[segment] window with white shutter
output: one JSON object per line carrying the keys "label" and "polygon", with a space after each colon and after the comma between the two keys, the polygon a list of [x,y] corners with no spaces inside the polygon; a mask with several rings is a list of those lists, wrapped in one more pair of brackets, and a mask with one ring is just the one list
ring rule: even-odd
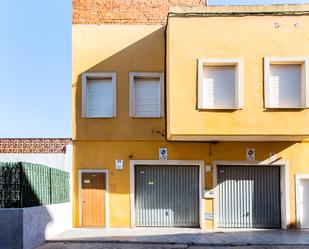
{"label": "window with white shutter", "polygon": [[264,60],[264,71],[265,105],[266,108],[304,108],[308,107],[308,96],[309,91],[308,86],[308,81],[306,76],[307,64],[308,59],[305,57],[266,57]]}
{"label": "window with white shutter", "polygon": [[164,113],[163,106],[163,97],[164,93],[163,78],[163,74],[159,73],[130,73],[130,116],[134,117],[147,118],[157,118],[162,117]]}
{"label": "window with white shutter", "polygon": [[204,67],[204,74],[202,88],[202,106],[206,108],[230,108],[235,106],[235,67]]}
{"label": "window with white shutter", "polygon": [[301,106],[301,65],[270,65],[269,88],[270,97],[269,102],[270,100],[270,106],[277,107],[297,107]]}
{"label": "window with white shutter", "polygon": [[241,109],[243,106],[243,92],[242,59],[199,59],[198,90],[198,109]]}
{"label": "window with white shutter", "polygon": [[116,116],[116,77],[115,73],[83,73],[83,116],[90,118],[110,118]]}

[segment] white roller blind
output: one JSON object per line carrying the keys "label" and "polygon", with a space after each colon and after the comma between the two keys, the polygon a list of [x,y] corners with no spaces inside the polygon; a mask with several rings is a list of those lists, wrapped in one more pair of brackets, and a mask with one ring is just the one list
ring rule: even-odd
{"label": "white roller blind", "polygon": [[269,91],[269,101],[270,107],[301,107],[301,65],[270,65]]}
{"label": "white roller blind", "polygon": [[139,117],[160,117],[160,79],[146,78],[135,78],[134,81],[134,116]]}
{"label": "white roller blind", "polygon": [[105,79],[89,79],[87,83],[87,106],[88,108],[87,113],[88,117],[113,117],[114,115],[114,91],[113,87],[112,80],[111,78],[107,78]]}
{"label": "white roller blind", "polygon": [[235,108],[235,67],[231,66],[223,67],[212,67],[204,67],[202,87],[202,104],[203,108]]}

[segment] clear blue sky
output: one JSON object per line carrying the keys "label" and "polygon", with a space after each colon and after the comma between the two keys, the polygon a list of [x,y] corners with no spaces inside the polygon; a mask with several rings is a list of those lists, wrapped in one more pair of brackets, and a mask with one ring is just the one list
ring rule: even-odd
{"label": "clear blue sky", "polygon": [[[0,137],[71,137],[71,0],[0,0],[0,118]],[[268,0],[250,0],[246,1],[232,0],[209,0],[209,5],[250,4],[306,3],[306,1]]]}
{"label": "clear blue sky", "polygon": [[71,0],[0,0],[0,118],[0,137],[71,137]]}

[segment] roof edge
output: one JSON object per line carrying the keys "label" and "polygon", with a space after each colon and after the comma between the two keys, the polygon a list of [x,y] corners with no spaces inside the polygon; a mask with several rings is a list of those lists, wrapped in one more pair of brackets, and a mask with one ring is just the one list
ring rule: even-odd
{"label": "roof edge", "polygon": [[278,4],[274,5],[240,5],[218,6],[191,7],[170,7],[169,12],[169,16],[174,16],[178,17],[185,16],[234,16],[257,15],[309,15],[309,4]]}

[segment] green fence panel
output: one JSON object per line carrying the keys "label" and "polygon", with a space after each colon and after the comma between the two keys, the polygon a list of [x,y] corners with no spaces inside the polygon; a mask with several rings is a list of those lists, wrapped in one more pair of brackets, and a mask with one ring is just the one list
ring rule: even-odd
{"label": "green fence panel", "polygon": [[50,168],[44,165],[26,163],[22,163],[23,167],[24,175],[23,173],[24,179],[23,178],[24,184],[23,186],[27,186],[25,191],[23,191],[23,195],[25,203],[25,206],[29,207],[31,206],[46,205],[51,204],[51,182],[52,180],[50,176]]}
{"label": "green fence panel", "polygon": [[40,164],[22,163],[0,163],[0,208],[27,207],[60,203],[69,202],[69,173]]}
{"label": "green fence panel", "polygon": [[54,169],[50,169],[51,171],[51,178],[54,179],[51,183],[51,203],[53,204],[67,202],[65,201],[69,200],[69,188],[66,187],[69,186],[69,174],[66,172],[60,170]]}

